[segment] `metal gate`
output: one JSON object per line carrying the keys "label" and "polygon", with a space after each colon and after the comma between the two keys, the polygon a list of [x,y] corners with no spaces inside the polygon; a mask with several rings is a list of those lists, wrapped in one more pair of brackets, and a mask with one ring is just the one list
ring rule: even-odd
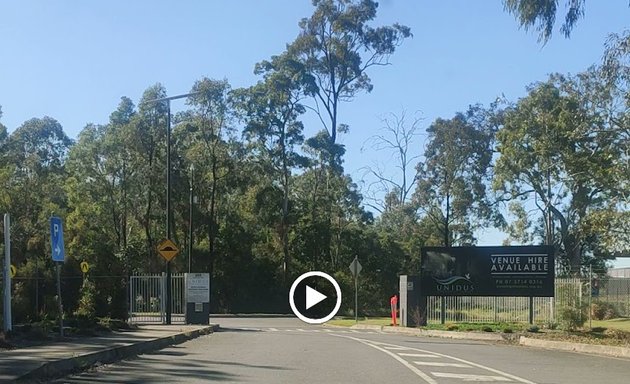
{"label": "metal gate", "polygon": [[[153,274],[139,275],[130,277],[129,300],[129,323],[160,323],[164,324],[166,321],[166,273],[159,275]],[[171,319],[171,323],[175,324],[180,323],[185,323],[185,281],[183,273],[175,274],[171,274],[171,306],[172,312]]]}

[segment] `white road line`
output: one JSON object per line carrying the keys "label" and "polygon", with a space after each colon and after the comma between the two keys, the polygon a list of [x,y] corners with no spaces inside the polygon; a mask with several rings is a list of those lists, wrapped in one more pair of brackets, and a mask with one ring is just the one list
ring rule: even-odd
{"label": "white road line", "polygon": [[376,349],[389,355],[398,361],[424,380],[427,384],[439,384],[435,380],[405,360],[393,353],[376,345],[370,343],[364,340],[348,336],[337,336],[351,339],[359,342]]}
{"label": "white road line", "polygon": [[269,328],[269,331],[271,331],[275,332],[280,331],[276,328]]}
{"label": "white road line", "polygon": [[382,348],[389,350],[408,350],[411,348],[396,346],[385,346]]}
{"label": "white road line", "polygon": [[334,332],[336,332],[330,329],[324,329],[324,331],[329,333]]}
{"label": "white road line", "polygon": [[[522,383],[529,384],[536,384],[535,382],[492,368],[479,364],[462,359],[447,355],[436,352],[414,348],[407,348],[410,350],[416,351],[418,352],[427,353],[453,360],[479,368],[492,372]],[[373,342],[369,340],[361,339],[357,339],[352,337],[346,336],[340,336],[342,337],[346,337],[363,343],[371,346],[391,355],[395,355],[393,353],[377,346],[373,344],[392,346],[397,346],[397,345],[385,343],[377,342]],[[397,360],[402,359],[398,356],[394,356]]]}
{"label": "white road line", "polygon": [[297,331],[304,332],[308,332],[306,330],[299,328],[301,329],[297,329]]}
{"label": "white road line", "polygon": [[424,366],[428,366],[449,367],[468,368],[472,368],[472,366],[464,364],[458,363],[450,363],[436,362],[432,362],[414,361],[414,364]]}
{"label": "white road line", "polygon": [[482,375],[464,374],[448,373],[438,372],[431,372],[434,376],[442,378],[449,378],[462,379],[463,381],[486,382],[512,382],[512,380],[502,376],[492,376]]}
{"label": "white road line", "polygon": [[398,353],[399,356],[409,357],[413,357],[432,358],[441,358],[441,357],[436,355],[430,354],[412,353]]}
{"label": "white road line", "polygon": [[355,330],[350,330],[350,332],[355,333],[362,333],[362,332]]}

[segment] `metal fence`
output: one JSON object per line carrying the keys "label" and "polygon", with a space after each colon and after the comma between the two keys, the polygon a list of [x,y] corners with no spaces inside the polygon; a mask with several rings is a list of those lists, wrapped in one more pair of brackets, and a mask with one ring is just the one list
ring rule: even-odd
{"label": "metal fence", "polygon": [[[159,275],[139,275],[130,277],[129,294],[129,323],[165,323],[166,319],[166,273]],[[171,323],[185,323],[185,283],[184,274],[174,274],[171,275]]]}
{"label": "metal fence", "polygon": [[429,297],[427,305],[427,322],[432,323],[441,323],[443,310],[445,322],[469,322],[473,323],[506,322],[528,322],[531,307],[534,322],[538,323],[555,322],[562,308],[588,306],[592,303],[598,301],[613,305],[620,316],[625,317],[630,317],[630,279],[624,278],[608,278],[592,288],[590,279],[570,278],[560,278],[555,280],[555,297],[535,297],[532,301],[527,297]]}

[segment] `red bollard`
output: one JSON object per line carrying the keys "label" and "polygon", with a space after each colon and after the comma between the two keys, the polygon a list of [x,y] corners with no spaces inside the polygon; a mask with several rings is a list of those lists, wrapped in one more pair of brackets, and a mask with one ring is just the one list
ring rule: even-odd
{"label": "red bollard", "polygon": [[394,294],[390,299],[392,323],[393,326],[397,326],[397,319],[396,321],[397,315],[397,309],[398,299],[396,294]]}

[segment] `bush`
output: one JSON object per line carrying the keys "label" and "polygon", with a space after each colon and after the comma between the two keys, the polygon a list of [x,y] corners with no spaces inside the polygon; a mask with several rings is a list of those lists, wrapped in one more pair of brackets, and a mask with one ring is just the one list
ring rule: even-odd
{"label": "bush", "polygon": [[446,327],[447,330],[450,331],[455,331],[459,329],[459,326],[454,324],[448,324]]}
{"label": "bush", "polygon": [[482,329],[483,332],[493,332],[493,328],[489,326],[483,326]]}
{"label": "bush", "polygon": [[600,320],[607,320],[615,318],[620,317],[619,312],[615,306],[611,303],[599,301],[594,301],[591,306],[591,314],[593,319]]}
{"label": "bush", "polygon": [[534,325],[532,326],[530,326],[527,330],[528,332],[535,333],[539,332],[540,328],[538,326]]}
{"label": "bush", "polygon": [[510,328],[504,328],[503,331],[503,333],[513,333],[513,330]]}
{"label": "bush", "polygon": [[577,329],[582,327],[586,321],[586,317],[584,313],[583,307],[570,307],[568,306],[563,308],[559,312],[559,324],[561,329],[567,331],[573,331]]}
{"label": "bush", "polygon": [[92,326],[96,323],[95,298],[95,288],[94,283],[87,279],[85,279],[81,290],[81,296],[77,310],[73,313],[77,321],[77,326],[80,328],[88,328]]}

